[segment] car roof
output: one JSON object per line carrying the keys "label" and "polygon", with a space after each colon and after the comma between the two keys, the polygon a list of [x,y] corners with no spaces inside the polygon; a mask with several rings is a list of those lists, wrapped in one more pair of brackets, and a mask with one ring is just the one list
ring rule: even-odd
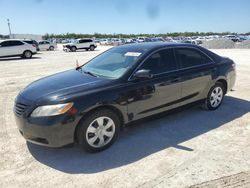
{"label": "car roof", "polygon": [[75,39],[78,40],[94,40],[90,38],[77,38],[79,39]]}
{"label": "car roof", "polygon": [[144,43],[138,43],[126,44],[118,47],[118,48],[122,48],[130,50],[135,50],[135,51],[137,50],[141,51],[141,50],[145,51],[149,51],[154,50],[159,48],[170,47],[179,47],[177,46],[184,47],[197,47],[196,45],[184,43],[173,43],[157,42],[146,42]]}

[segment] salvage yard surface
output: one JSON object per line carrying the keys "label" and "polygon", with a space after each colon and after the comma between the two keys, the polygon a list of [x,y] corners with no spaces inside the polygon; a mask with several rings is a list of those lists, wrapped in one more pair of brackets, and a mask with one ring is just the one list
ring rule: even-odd
{"label": "salvage yard surface", "polygon": [[15,97],[27,84],[42,77],[69,69],[74,68],[77,59],[80,65],[110,47],[100,46],[94,52],[82,51],[73,53],[60,51],[52,51],[40,52],[31,59],[26,60],[17,58],[0,59],[0,183],[0,187],[91,187],[95,188],[100,187],[104,188],[113,187],[209,187],[250,187],[250,49],[212,50],[220,55],[230,57],[236,62],[237,74],[237,81],[233,91],[226,96],[223,105],[218,110],[209,112],[202,110],[198,107],[190,108],[166,115],[149,119],[135,123],[122,131],[119,138],[112,147],[102,152],[94,154],[86,153],[78,146],[55,149],[48,148],[26,143],[18,131],[12,110]]}

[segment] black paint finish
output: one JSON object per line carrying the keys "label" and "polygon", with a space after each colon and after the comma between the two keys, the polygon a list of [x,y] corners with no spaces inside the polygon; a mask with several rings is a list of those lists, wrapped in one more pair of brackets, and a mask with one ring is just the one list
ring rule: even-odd
{"label": "black paint finish", "polygon": [[[123,48],[128,51],[134,51],[140,49],[147,49],[138,60],[134,66],[121,77],[118,79],[109,79],[101,77],[95,77],[75,69],[56,74],[36,81],[27,86],[16,98],[14,110],[17,124],[22,135],[29,141],[37,144],[55,147],[59,147],[74,142],[74,134],[79,121],[87,114],[98,108],[108,108],[114,111],[120,118],[123,124],[168,110],[193,102],[205,99],[209,90],[218,80],[223,82],[228,92],[235,84],[235,73],[234,62],[230,59],[221,57],[201,47],[188,44],[147,43],[142,44],[133,44],[121,46],[116,48]],[[202,53],[211,59],[210,63],[203,65],[182,69],[180,67],[177,60],[175,59],[178,69],[173,71],[156,74],[151,78],[143,79],[134,79],[133,74],[140,69],[140,65],[153,53],[165,48],[171,48],[174,52],[176,48],[189,48],[194,49]],[[76,112],[50,117],[31,117],[30,115],[35,108],[39,106],[63,103],[73,102]]]}

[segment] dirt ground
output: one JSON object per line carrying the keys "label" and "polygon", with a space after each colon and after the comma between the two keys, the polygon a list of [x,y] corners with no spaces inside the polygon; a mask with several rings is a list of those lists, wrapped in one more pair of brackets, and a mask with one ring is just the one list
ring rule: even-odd
{"label": "dirt ground", "polygon": [[46,52],[41,52],[29,60],[18,59],[0,59],[0,183],[0,187],[91,187],[95,188],[122,187],[203,187],[250,187],[250,54],[250,50],[237,49],[229,50],[213,50],[219,54],[234,59],[237,65],[237,82],[233,91],[229,93],[220,109],[212,112],[204,111],[197,107],[187,109],[167,115],[136,123],[122,131],[120,137],[112,147],[100,153],[93,154],[87,153],[77,146],[55,149],[48,148],[26,143],[18,131],[14,119],[12,110],[15,97],[19,91],[32,81],[48,75],[75,67],[76,59],[81,64],[108,48],[99,46],[96,51],[92,52],[85,51],[72,53],[67,53],[62,51]]}

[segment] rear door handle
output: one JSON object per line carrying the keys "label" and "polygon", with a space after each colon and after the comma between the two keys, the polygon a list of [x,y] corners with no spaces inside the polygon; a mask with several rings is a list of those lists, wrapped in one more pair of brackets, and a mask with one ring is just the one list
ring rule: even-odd
{"label": "rear door handle", "polygon": [[173,80],[172,78],[171,83],[176,83],[180,81],[180,77],[173,77]]}

